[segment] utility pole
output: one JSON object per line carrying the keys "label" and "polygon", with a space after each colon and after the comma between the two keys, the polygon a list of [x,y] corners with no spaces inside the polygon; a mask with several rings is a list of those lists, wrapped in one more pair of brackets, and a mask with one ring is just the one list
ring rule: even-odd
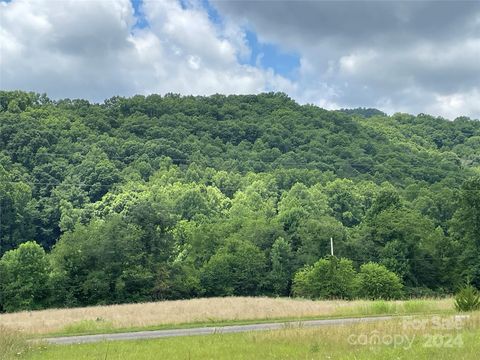
{"label": "utility pole", "polygon": [[333,243],[333,237],[331,237],[330,240],[331,256],[334,256]]}

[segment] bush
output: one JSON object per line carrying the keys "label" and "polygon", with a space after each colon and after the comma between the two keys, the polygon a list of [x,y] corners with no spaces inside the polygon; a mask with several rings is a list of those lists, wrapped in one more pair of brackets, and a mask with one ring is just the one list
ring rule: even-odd
{"label": "bush", "polygon": [[403,285],[398,275],[390,271],[385,266],[371,262],[361,266],[360,271],[357,276],[356,281],[357,296],[370,299],[397,299],[403,296]]}
{"label": "bush", "polygon": [[33,310],[42,308],[46,306],[48,295],[48,284],[50,268],[50,264],[42,247],[35,242],[31,241],[21,244],[16,250],[7,251],[0,260],[0,307],[9,312],[24,310]]}
{"label": "bush", "polygon": [[355,272],[351,260],[343,258],[339,259],[333,256],[327,258],[321,259],[311,266],[306,267],[298,271],[295,275],[293,283],[293,292],[295,296],[312,298],[335,299],[349,299],[353,297],[354,293],[354,286]]}
{"label": "bush", "polygon": [[480,309],[480,295],[478,291],[471,285],[466,285],[456,294],[455,299],[455,308],[459,311],[474,311]]}

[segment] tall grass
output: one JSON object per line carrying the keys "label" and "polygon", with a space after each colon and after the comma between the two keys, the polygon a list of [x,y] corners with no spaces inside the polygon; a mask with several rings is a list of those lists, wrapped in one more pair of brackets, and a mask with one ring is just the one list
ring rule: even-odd
{"label": "tall grass", "polygon": [[0,326],[0,359],[7,360],[17,358],[25,354],[30,348],[28,344],[24,335],[20,331],[16,330],[9,329],[1,325]]}
{"label": "tall grass", "polygon": [[453,309],[453,299],[433,299],[398,301],[317,301],[299,299],[255,297],[223,297],[159,302],[64,309],[54,309],[48,310],[7,314],[0,314],[0,324],[29,334],[66,333],[107,332],[116,329],[139,328],[146,327],[183,324],[214,322],[259,320],[353,316],[363,316],[385,314],[402,314],[426,312],[444,312]]}
{"label": "tall grass", "polygon": [[115,330],[115,328],[112,323],[100,318],[93,320],[82,320],[69,324],[62,329],[62,332],[69,334],[77,334],[102,331],[100,332],[111,332]]}
{"label": "tall grass", "polygon": [[340,316],[344,315],[348,316],[363,315],[367,316],[376,315],[393,314],[397,315],[410,314],[432,313],[437,312],[454,311],[452,299],[410,299],[412,300],[396,301],[387,301],[383,300],[369,301],[355,301],[350,304],[353,306],[343,307],[338,307],[336,315]]}

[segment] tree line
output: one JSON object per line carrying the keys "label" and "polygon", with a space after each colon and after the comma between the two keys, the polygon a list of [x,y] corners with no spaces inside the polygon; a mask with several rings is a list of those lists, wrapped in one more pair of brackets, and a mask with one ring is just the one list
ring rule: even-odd
{"label": "tree line", "polygon": [[[285,95],[275,93],[245,96],[183,97],[175,94],[110,98],[100,105],[81,100],[51,100],[45,95],[20,92],[0,92],[0,311],[214,296],[241,295],[301,296],[315,298],[390,298],[450,294],[467,280],[480,287],[480,122],[461,117],[451,121],[422,114],[415,116],[404,114],[386,115],[374,109],[327,111],[311,105],[299,105]],[[334,239],[335,257],[330,256],[330,238]]]}

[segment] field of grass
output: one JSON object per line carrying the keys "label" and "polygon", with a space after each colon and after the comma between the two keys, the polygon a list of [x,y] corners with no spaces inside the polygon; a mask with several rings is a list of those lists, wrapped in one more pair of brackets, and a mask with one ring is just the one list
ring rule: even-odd
{"label": "field of grass", "polygon": [[477,359],[480,352],[480,312],[470,314],[468,318],[460,318],[455,315],[445,315],[441,318],[432,316],[426,316],[409,320],[400,319],[379,323],[366,323],[318,328],[288,328],[274,331],[234,334],[198,336],[125,342],[117,342],[62,346],[48,346],[29,353],[21,358],[31,360],[108,359],[136,360],[171,359],[299,359],[457,359]]}
{"label": "field of grass", "polygon": [[85,334],[194,326],[223,325],[235,323],[244,323],[264,321],[363,316],[390,314],[396,315],[426,313],[444,313],[453,311],[453,299],[421,299],[402,301],[314,301],[301,299],[254,297],[225,297],[223,298],[208,298],[147,303],[89,307],[68,309],[57,309],[7,314],[0,314],[0,324],[7,328],[33,336],[59,334],[64,335]]}
{"label": "field of grass", "polygon": [[26,336],[19,331],[15,331],[6,328],[0,324],[0,360],[7,360],[21,357],[25,354],[30,350],[30,346],[27,342]]}

